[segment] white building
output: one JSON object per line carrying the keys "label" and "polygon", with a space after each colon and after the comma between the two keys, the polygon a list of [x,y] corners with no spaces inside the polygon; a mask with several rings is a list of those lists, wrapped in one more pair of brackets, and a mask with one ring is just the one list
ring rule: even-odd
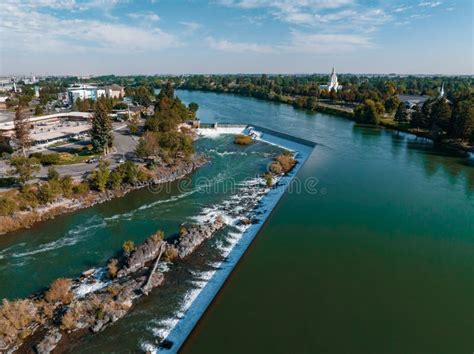
{"label": "white building", "polygon": [[98,96],[97,87],[93,86],[86,85],[80,84],[75,84],[68,88],[67,91],[69,102],[72,105],[79,97],[81,100],[90,99],[96,100]]}
{"label": "white building", "polygon": [[333,90],[336,92],[341,89],[342,89],[342,87],[338,82],[337,76],[335,72],[335,68],[333,66],[332,71],[332,72],[330,76],[330,79],[327,85],[320,85],[321,90],[322,89],[326,89],[329,91]]}

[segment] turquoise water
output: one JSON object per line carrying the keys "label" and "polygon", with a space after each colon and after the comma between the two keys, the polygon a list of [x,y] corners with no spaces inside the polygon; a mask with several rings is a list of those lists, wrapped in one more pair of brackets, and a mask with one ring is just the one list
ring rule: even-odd
{"label": "turquoise water", "polygon": [[[298,174],[300,180],[317,178],[317,194],[295,191],[286,194],[183,349],[185,353],[442,353],[472,352],[474,327],[474,218],[474,168],[461,159],[444,155],[425,141],[379,128],[358,126],[348,120],[321,114],[308,114],[288,106],[229,95],[180,91],[179,96],[186,102],[194,101],[200,104],[199,117],[206,122],[245,122],[281,131],[317,142],[318,146]],[[179,193],[177,182],[167,191],[155,194],[145,190],[134,192],[121,199],[49,221],[29,230],[0,238],[0,297],[18,297],[40,289],[59,276],[75,276],[85,269],[102,264],[129,238],[139,242],[158,228],[173,233],[182,221],[190,221],[206,207],[227,199],[231,193],[197,193],[198,177],[208,178],[216,183],[230,174],[240,180],[265,169],[275,148],[264,145],[255,145],[256,153],[236,150],[229,138],[203,139],[199,148],[210,152],[215,161],[193,174],[189,188]],[[186,298],[182,296],[193,282],[187,267],[203,273],[213,268],[198,258],[173,270],[168,285],[143,300],[134,311],[99,335],[92,336],[72,348],[72,352],[114,352],[136,351],[159,337]],[[212,241],[202,249],[208,255],[216,254]],[[216,241],[225,241],[226,235],[219,235]]]}

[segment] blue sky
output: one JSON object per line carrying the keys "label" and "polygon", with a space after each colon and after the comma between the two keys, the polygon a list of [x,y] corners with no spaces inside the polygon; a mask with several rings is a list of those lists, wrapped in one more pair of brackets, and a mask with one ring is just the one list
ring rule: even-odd
{"label": "blue sky", "polygon": [[72,75],[123,74],[250,73],[324,73],[336,66],[338,72],[365,73],[442,74],[474,74],[473,0],[396,0],[390,1],[364,0],[115,0],[1,0],[0,5],[0,74],[68,74]]}

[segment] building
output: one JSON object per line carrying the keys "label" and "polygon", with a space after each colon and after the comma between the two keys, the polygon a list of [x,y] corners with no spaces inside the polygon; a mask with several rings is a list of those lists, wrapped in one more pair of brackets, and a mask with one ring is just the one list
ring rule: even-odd
{"label": "building", "polygon": [[327,85],[320,85],[320,88],[323,89],[330,91],[334,90],[336,92],[341,89],[342,89],[342,87],[338,82],[337,76],[335,72],[335,68],[333,66],[332,71],[330,77],[330,79]]}
{"label": "building", "polygon": [[106,96],[112,98],[120,98],[124,97],[125,93],[124,87],[114,84],[113,85],[107,86],[104,87],[105,93]]}
{"label": "building", "polygon": [[76,84],[71,86],[67,89],[67,93],[69,101],[69,102],[72,106],[79,97],[82,101],[83,100],[89,99],[96,100],[98,96],[97,91],[97,87],[93,86],[86,85],[80,84]]}
{"label": "building", "polygon": [[424,95],[405,95],[399,94],[397,96],[400,101],[404,103],[404,104],[407,109],[411,109],[416,106],[420,106],[421,107],[429,98],[430,100],[430,96]]}
{"label": "building", "polygon": [[[90,130],[91,126],[92,114],[85,112],[61,112],[61,113],[32,117],[28,117],[27,121],[29,125],[31,136],[32,144],[41,144],[84,134]],[[14,121],[0,122],[0,135],[6,137],[10,137],[14,136],[14,129],[15,131]]]}

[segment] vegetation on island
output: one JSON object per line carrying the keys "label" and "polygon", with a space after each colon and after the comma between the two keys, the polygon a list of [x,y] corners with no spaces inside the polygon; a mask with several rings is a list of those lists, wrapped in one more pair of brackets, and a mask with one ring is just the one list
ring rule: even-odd
{"label": "vegetation on island", "polygon": [[252,137],[247,135],[241,134],[237,134],[234,139],[234,143],[240,145],[250,145],[253,141]]}

